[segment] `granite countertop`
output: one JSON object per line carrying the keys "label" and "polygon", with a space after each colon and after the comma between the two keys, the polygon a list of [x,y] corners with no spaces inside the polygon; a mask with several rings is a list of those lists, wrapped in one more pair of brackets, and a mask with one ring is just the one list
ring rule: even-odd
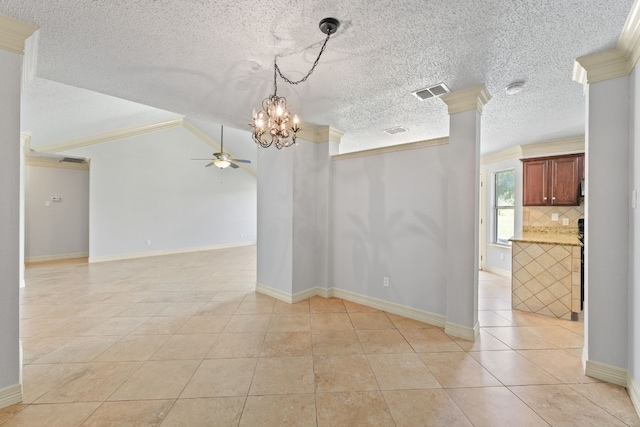
{"label": "granite countertop", "polygon": [[572,232],[569,233],[565,232],[555,232],[551,230],[536,231],[526,230],[525,230],[515,235],[509,240],[513,242],[535,243],[548,244],[555,244],[571,246],[583,246],[577,234]]}

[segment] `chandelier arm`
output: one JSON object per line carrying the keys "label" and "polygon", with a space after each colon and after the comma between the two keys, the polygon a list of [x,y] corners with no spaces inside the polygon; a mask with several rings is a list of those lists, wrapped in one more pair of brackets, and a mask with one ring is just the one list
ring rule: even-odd
{"label": "chandelier arm", "polygon": [[[282,72],[277,64],[276,60],[274,60],[274,74],[277,73],[286,82],[292,85],[296,85],[306,81],[313,72],[317,65],[322,55],[325,50],[327,43],[331,35],[331,31],[328,31],[325,40],[317,57],[308,73],[301,79],[297,81],[293,81],[287,78]],[[276,79],[274,75],[274,77],[274,86],[277,90]]]}

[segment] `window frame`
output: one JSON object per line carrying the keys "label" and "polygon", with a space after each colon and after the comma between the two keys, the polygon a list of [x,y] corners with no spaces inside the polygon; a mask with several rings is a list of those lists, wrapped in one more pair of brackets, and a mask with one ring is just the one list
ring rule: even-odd
{"label": "window frame", "polygon": [[[502,246],[511,247],[512,243],[509,241],[499,241],[498,234],[499,226],[498,228],[499,214],[501,210],[512,210],[513,212],[515,223],[515,168],[501,169],[503,170],[494,171],[493,176],[494,180],[493,197],[493,244]],[[512,205],[498,205],[498,181],[499,183],[498,175],[505,172],[513,172],[513,181],[514,201]]]}

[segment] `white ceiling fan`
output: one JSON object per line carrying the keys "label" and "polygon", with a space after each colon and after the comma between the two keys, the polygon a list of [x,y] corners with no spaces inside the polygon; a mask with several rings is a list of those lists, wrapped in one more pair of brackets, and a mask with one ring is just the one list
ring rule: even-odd
{"label": "white ceiling fan", "polygon": [[223,126],[221,125],[220,152],[213,153],[214,158],[198,159],[191,159],[194,160],[207,160],[211,162],[205,165],[205,167],[209,167],[214,165],[221,169],[224,169],[230,166],[235,169],[240,167],[235,163],[251,163],[250,160],[232,158],[231,154],[224,152],[223,143]]}

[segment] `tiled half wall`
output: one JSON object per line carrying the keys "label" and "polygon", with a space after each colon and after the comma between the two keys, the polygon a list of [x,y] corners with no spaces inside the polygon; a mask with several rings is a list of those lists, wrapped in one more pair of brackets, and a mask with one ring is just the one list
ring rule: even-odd
{"label": "tiled half wall", "polygon": [[580,313],[580,246],[572,246],[513,242],[512,308],[521,310],[571,320],[571,312]]}

